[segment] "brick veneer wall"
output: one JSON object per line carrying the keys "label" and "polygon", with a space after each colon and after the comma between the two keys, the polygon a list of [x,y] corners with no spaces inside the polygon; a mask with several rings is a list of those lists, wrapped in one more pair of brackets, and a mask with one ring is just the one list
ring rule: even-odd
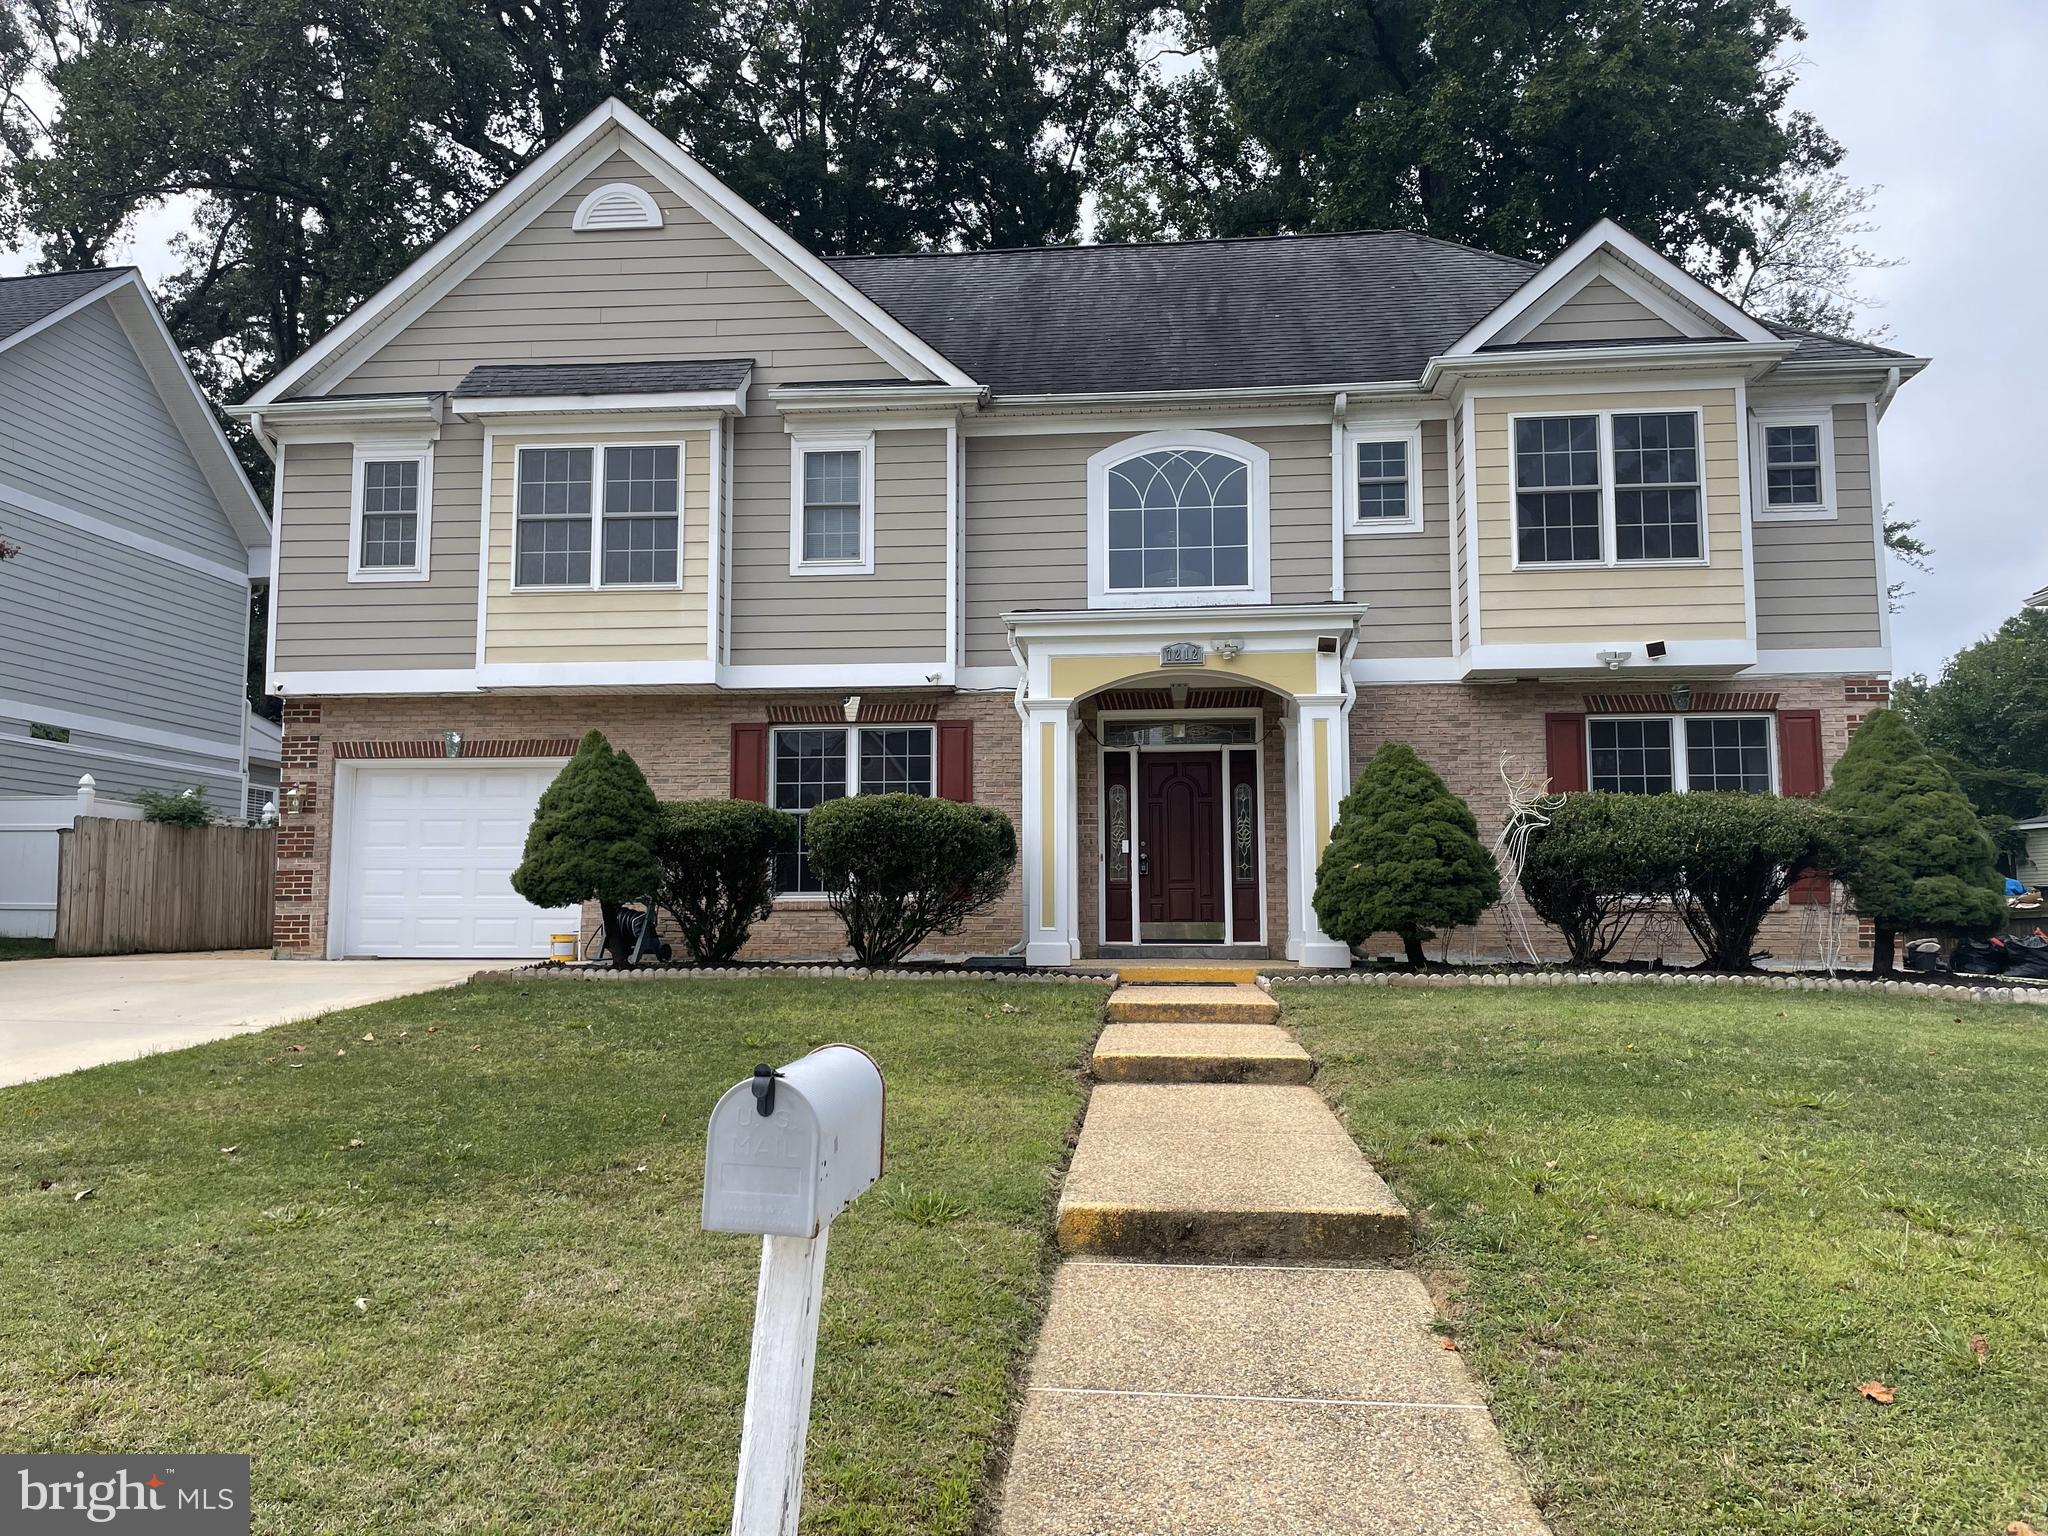
{"label": "brick veneer wall", "polygon": [[[596,728],[638,762],[659,798],[723,797],[729,792],[730,729],[736,723],[768,721],[771,707],[818,703],[818,696],[586,695],[299,699],[287,701],[284,713],[275,945],[282,954],[325,954],[335,758],[384,756],[373,744],[399,742],[438,755],[443,731],[462,731],[465,757],[505,756],[501,743],[549,745]],[[974,721],[973,798],[1018,817],[1021,788],[1021,731],[1010,693],[953,693],[937,697],[937,718]],[[845,954],[841,926],[823,901],[788,901],[754,931],[747,958],[839,958]],[[934,941],[933,952],[952,956],[1006,951],[1023,936],[1016,882],[1001,900],[969,921],[961,934]],[[302,805],[296,815],[285,810],[285,794],[298,788]]]}
{"label": "brick veneer wall", "polygon": [[[1585,710],[1588,696],[1611,690],[1584,683],[1360,687],[1351,725],[1352,772],[1357,774],[1384,740],[1406,741],[1473,808],[1483,844],[1491,846],[1505,813],[1505,791],[1498,772],[1504,753],[1519,771],[1541,775],[1545,770],[1544,713]],[[1887,702],[1887,684],[1874,678],[1744,678],[1743,692],[1776,692],[1779,709],[1816,709],[1821,716],[1824,765],[1831,770],[1866,711]],[[1782,964],[1823,964],[1819,940],[1806,934],[1817,908],[1781,904],[1765,922],[1758,944]],[[1450,958],[1502,958],[1511,950],[1496,913],[1487,914],[1476,927],[1450,935]],[[1676,925],[1671,943],[1663,947],[1664,959],[1673,964],[1696,964],[1699,950]],[[1868,962],[1869,937],[1850,923],[1839,962]],[[1369,947],[1374,954],[1401,953],[1397,936],[1378,935]],[[1550,942],[1538,946],[1548,959],[1565,957],[1560,938],[1538,925]],[[1427,946],[1432,957],[1444,952],[1440,941]]]}

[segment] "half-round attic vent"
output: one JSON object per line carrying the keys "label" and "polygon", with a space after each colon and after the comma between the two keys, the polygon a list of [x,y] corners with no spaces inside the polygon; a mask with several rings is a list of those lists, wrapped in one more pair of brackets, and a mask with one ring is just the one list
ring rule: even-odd
{"label": "half-round attic vent", "polygon": [[613,183],[596,188],[582,200],[574,216],[572,227],[577,231],[595,231],[634,228],[660,228],[663,222],[659,209],[650,195],[640,187],[627,183]]}

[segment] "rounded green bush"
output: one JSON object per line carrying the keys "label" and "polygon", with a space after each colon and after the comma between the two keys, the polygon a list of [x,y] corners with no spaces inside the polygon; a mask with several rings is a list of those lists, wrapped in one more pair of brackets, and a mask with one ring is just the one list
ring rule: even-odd
{"label": "rounded green bush", "polygon": [[864,965],[886,965],[902,959],[932,934],[956,932],[968,916],[995,901],[1007,887],[1017,856],[1016,832],[1009,818],[995,808],[907,794],[860,795],[824,803],[808,814],[804,834],[810,860],[846,930],[849,945]]}
{"label": "rounded green bush", "polygon": [[693,961],[702,964],[728,960],[742,948],[753,924],[769,915],[774,897],[774,858],[796,842],[795,818],[752,800],[707,799],[664,804],[653,850],[660,870],[653,899],[672,918]]}

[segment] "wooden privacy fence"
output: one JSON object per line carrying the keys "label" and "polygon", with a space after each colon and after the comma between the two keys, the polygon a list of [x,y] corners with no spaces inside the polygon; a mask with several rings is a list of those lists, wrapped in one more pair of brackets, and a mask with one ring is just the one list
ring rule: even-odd
{"label": "wooden privacy fence", "polygon": [[57,955],[79,955],[261,948],[271,945],[276,833],[274,829],[224,826],[188,828],[143,821],[80,817],[71,830],[60,833],[55,945]]}

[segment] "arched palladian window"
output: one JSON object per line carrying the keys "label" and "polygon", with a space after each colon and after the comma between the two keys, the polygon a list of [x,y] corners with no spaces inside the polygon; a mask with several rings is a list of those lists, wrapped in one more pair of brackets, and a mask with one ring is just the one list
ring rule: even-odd
{"label": "arched palladian window", "polygon": [[1260,602],[1267,601],[1268,456],[1253,444],[1212,432],[1158,432],[1123,441],[1093,456],[1089,466],[1090,601],[1097,607]]}

